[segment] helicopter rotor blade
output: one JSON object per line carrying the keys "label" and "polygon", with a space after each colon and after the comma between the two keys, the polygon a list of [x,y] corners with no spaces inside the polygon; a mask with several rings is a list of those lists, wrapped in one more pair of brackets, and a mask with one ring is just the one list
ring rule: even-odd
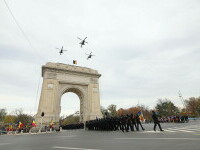
{"label": "helicopter rotor blade", "polygon": [[87,37],[85,37],[84,39],[85,41]]}
{"label": "helicopter rotor blade", "polygon": [[77,37],[79,40],[83,40],[81,38]]}

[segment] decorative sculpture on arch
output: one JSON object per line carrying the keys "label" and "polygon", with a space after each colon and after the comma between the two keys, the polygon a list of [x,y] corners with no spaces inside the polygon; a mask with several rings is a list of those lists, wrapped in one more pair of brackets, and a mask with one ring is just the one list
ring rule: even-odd
{"label": "decorative sculpture on arch", "polygon": [[69,65],[58,63],[50,63],[50,62],[43,66],[42,67],[42,72],[43,82],[38,111],[35,117],[36,121],[40,123],[41,117],[41,113],[44,112],[43,122],[47,123],[52,122],[59,122],[59,118],[61,110],[61,99],[62,95],[68,92],[72,92],[78,95],[80,102],[80,121],[83,122],[89,120],[95,119],[96,117],[101,118],[102,116],[100,109],[100,104],[99,85],[98,80],[101,75],[95,70],[88,68]]}

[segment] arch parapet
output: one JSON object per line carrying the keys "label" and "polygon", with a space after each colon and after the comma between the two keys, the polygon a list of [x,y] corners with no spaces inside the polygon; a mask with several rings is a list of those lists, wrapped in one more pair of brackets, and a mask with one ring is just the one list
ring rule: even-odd
{"label": "arch parapet", "polygon": [[56,63],[52,63],[50,62],[43,66],[42,67],[42,72],[43,82],[38,110],[38,111],[35,117],[36,121],[40,123],[41,117],[41,113],[44,111],[45,115],[42,120],[46,123],[55,122],[59,122],[59,117],[61,110],[60,103],[62,95],[67,92],[72,92],[78,95],[80,102],[81,121],[85,121],[97,118],[95,117],[101,118],[102,116],[100,109],[100,103],[99,84],[98,80],[101,75],[95,70],[88,68],[83,67],[64,64]]}

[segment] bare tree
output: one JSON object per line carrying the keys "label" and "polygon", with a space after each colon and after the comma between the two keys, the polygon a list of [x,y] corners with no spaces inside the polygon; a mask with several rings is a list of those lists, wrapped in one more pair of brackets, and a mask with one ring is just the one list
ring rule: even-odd
{"label": "bare tree", "polygon": [[191,97],[191,98],[188,99],[190,100],[185,100],[186,106],[186,110],[192,115],[196,116],[200,116],[200,97],[196,98],[195,97]]}

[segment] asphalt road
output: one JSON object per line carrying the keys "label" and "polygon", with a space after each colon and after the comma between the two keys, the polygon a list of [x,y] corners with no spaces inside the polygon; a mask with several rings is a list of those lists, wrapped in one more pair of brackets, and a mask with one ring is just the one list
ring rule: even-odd
{"label": "asphalt road", "polygon": [[165,132],[153,131],[152,132],[153,124],[144,124],[146,131],[132,132],[124,132],[118,131],[106,132],[92,131],[76,130],[64,131],[56,133],[38,134],[11,135],[0,135],[0,150],[200,150],[200,121],[195,121],[188,123],[165,123],[161,124]]}

